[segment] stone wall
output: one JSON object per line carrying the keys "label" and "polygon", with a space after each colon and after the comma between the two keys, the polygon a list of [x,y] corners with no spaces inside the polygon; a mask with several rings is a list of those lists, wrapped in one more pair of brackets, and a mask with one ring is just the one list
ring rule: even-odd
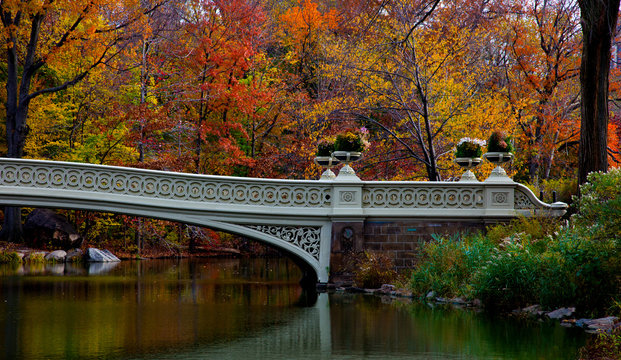
{"label": "stone wall", "polygon": [[420,250],[421,244],[432,239],[432,234],[440,234],[451,235],[461,233],[482,231],[485,227],[485,223],[481,221],[451,221],[441,220],[437,221],[429,220],[401,220],[397,221],[368,221],[364,223],[363,244],[363,249],[387,254],[393,259],[397,269],[411,268],[416,263],[420,256]]}
{"label": "stone wall", "polygon": [[392,258],[397,270],[412,268],[420,258],[420,248],[423,243],[432,240],[432,234],[442,234],[450,236],[460,233],[483,231],[490,222],[477,219],[465,221],[435,220],[406,220],[349,222],[334,222],[332,229],[332,242],[330,268],[331,278],[346,278],[354,272],[354,260],[357,254],[363,251],[370,251],[384,253]]}

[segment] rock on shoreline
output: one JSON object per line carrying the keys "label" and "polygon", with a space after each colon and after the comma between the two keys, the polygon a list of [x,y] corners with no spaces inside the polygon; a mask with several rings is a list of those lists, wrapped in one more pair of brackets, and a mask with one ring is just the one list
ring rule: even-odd
{"label": "rock on shoreline", "polygon": [[84,252],[80,249],[72,249],[67,252],[63,250],[56,250],[49,252],[40,250],[24,249],[18,249],[13,251],[15,252],[21,261],[28,262],[39,262],[41,261],[53,263],[61,263],[65,262],[69,263],[82,261],[89,262],[118,262],[122,261],[108,250],[102,250],[95,248],[88,248],[86,252]]}

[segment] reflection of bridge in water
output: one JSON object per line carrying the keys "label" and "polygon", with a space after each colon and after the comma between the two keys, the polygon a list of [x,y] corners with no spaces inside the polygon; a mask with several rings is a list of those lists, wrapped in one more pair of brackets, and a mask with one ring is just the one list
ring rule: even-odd
{"label": "reflection of bridge in water", "polygon": [[293,357],[300,358],[329,358],[332,353],[332,343],[329,296],[326,292],[318,295],[317,300],[313,306],[298,309],[291,318],[283,324],[265,328],[251,336],[243,337],[219,345],[202,347],[193,351],[176,353],[170,358],[199,359],[207,358],[222,359],[233,359],[237,360],[253,358],[258,359],[285,359]]}
{"label": "reflection of bridge in water", "polygon": [[434,232],[454,231],[483,226],[489,222],[504,221],[520,215],[528,216],[534,213],[557,215],[564,212],[565,204],[546,204],[539,201],[529,189],[506,178],[489,179],[484,182],[394,182],[362,181],[354,176],[343,176],[331,181],[282,180],[199,175],[87,164],[20,159],[0,159],[0,204],[17,206],[63,208],[109,212],[163,219],[202,226],[243,236],[270,244],[289,254],[302,268],[308,281],[328,282],[330,268],[335,269],[334,260],[352,249],[359,251],[367,249],[387,252],[396,259],[398,266],[406,266],[411,263],[416,244]]}

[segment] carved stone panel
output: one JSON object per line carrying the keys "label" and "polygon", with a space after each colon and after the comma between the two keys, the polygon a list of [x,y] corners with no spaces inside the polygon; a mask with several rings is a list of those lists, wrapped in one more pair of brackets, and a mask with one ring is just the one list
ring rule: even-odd
{"label": "carved stone panel", "polygon": [[508,196],[509,196],[508,192],[492,192],[492,204],[495,205],[504,205],[508,204]]}

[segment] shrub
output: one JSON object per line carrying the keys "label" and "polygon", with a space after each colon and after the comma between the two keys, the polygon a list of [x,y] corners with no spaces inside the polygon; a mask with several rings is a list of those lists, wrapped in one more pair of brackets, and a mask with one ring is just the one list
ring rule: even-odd
{"label": "shrub", "polygon": [[360,152],[364,151],[368,145],[367,136],[368,138],[368,132],[364,127],[360,130],[347,131],[343,133],[338,134],[335,141],[334,146],[334,151]]}
{"label": "shrub", "polygon": [[317,148],[316,156],[320,157],[331,156],[332,152],[334,152],[335,147],[335,143],[334,139],[330,139],[326,138],[318,141]]}
{"label": "shrub", "polygon": [[521,218],[508,223],[488,228],[485,236],[477,235],[462,239],[435,239],[422,247],[422,260],[413,271],[410,285],[415,293],[423,295],[431,289],[441,296],[464,295],[471,298],[478,297],[486,307],[507,310],[537,303],[548,309],[564,306],[575,306],[581,314],[596,316],[603,315],[617,304],[621,304],[621,242],[618,237],[621,213],[614,212],[615,204],[610,205],[613,211],[598,203],[601,197],[604,204],[615,203],[621,190],[612,187],[618,180],[612,181],[619,173],[591,175],[592,181],[583,195],[588,199],[578,201],[580,213],[574,217],[575,224],[562,226],[562,220],[550,218]]}
{"label": "shrub", "polygon": [[536,291],[538,279],[539,259],[518,243],[506,242],[503,249],[494,248],[491,258],[480,269],[473,278],[473,295],[478,298],[489,308],[505,310],[512,309],[523,305],[536,303],[537,295]]}
{"label": "shrub", "polygon": [[562,223],[561,219],[546,217],[521,217],[510,221],[512,222],[494,225],[487,228],[486,235],[492,242],[499,244],[508,238],[512,238],[519,237],[522,242],[526,241],[528,244],[533,245],[532,249],[540,253],[553,235],[557,233]]}
{"label": "shrub", "polygon": [[481,140],[477,139],[466,138],[462,138],[456,147],[455,154],[455,158],[476,158],[481,157],[482,153],[482,146],[485,146],[485,142]]}
{"label": "shrub", "polygon": [[413,272],[411,279],[411,287],[414,293],[424,296],[427,292],[431,291],[435,292],[437,296],[452,296],[458,293],[465,276],[465,256],[463,247],[461,243],[450,239],[440,238],[435,238],[434,240],[427,243],[422,247],[423,255],[419,266],[417,266]]}
{"label": "shrub", "polygon": [[562,257],[564,266],[567,273],[567,279],[560,279],[555,281],[565,282],[573,287],[572,302],[580,311],[596,314],[603,314],[616,298],[620,297],[621,287],[618,280],[621,273],[621,252],[618,243],[611,241],[594,241],[586,239],[575,233],[573,229],[568,229],[561,233],[551,250],[558,253]]}
{"label": "shrub", "polygon": [[574,178],[562,178],[542,181],[540,186],[540,190],[544,192],[547,202],[552,202],[552,192],[556,190],[557,196],[557,201],[561,201],[566,203],[571,204],[575,195],[577,195],[578,186],[577,185],[577,178],[573,177]]}
{"label": "shrub", "polygon": [[606,173],[597,172],[587,175],[587,182],[580,187],[581,198],[575,199],[578,212],[573,218],[576,226],[584,230],[584,236],[596,240],[610,239],[621,240],[621,168],[615,168]]}
{"label": "shrub", "polygon": [[591,359],[621,359],[621,327],[618,327],[610,333],[602,332],[598,333],[596,337],[589,338],[586,345],[580,349],[580,359],[588,360]]}
{"label": "shrub", "polygon": [[491,135],[488,141],[487,146],[487,152],[512,152],[513,150],[512,140],[510,136],[509,136],[503,131],[495,130]]}
{"label": "shrub", "polygon": [[354,275],[354,280],[357,287],[366,288],[378,288],[385,284],[389,284],[393,282],[397,276],[393,262],[388,256],[384,254],[364,251],[363,259],[359,261],[357,269]]}
{"label": "shrub", "polygon": [[22,261],[21,257],[17,254],[17,252],[12,251],[14,252],[1,252],[0,255],[0,263],[17,264],[22,262]]}
{"label": "shrub", "polygon": [[490,250],[494,245],[481,235],[473,235],[462,240],[456,236],[452,238],[434,237],[433,240],[423,245],[422,250],[423,255],[421,260],[414,270],[411,277],[410,286],[414,293],[423,296],[430,291],[435,292],[437,296],[470,296],[470,278],[477,268],[490,257]]}

